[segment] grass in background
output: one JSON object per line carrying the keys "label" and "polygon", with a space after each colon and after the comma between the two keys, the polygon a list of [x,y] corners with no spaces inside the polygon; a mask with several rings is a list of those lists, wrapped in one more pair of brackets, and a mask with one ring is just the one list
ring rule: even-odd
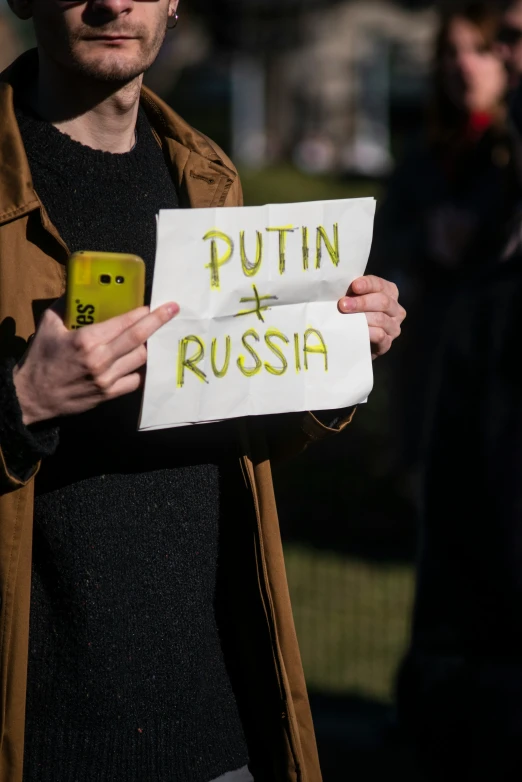
{"label": "grass in background", "polygon": [[307,174],[288,164],[284,164],[257,170],[240,169],[240,173],[245,199],[245,204],[249,206],[262,205],[269,203],[281,203],[301,201],[324,200],[357,197],[379,197],[382,191],[382,186],[377,182],[370,180],[341,179],[330,175],[313,175]]}
{"label": "grass in background", "polygon": [[413,597],[414,578],[413,567],[403,564],[368,563],[327,551],[319,551],[288,543],[284,548],[294,615],[307,683],[311,690],[338,695],[351,694],[391,704],[397,667],[405,650],[408,638]]}

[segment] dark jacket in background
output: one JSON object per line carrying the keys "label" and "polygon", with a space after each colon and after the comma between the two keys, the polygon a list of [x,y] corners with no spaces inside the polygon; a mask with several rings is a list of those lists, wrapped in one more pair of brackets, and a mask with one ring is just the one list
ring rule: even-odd
{"label": "dark jacket in background", "polygon": [[411,648],[399,678],[399,714],[414,738],[424,764],[435,780],[463,779],[490,780],[518,779],[522,774],[522,377],[520,344],[522,337],[522,257],[516,256],[487,275],[456,302],[449,317],[445,340],[434,375],[438,380],[426,471],[417,594]]}
{"label": "dark jacket in background", "polygon": [[512,218],[520,193],[516,150],[510,125],[506,124],[476,131],[470,128],[464,136],[447,145],[431,145],[426,138],[410,144],[404,160],[390,180],[385,197],[377,213],[374,240],[368,270],[396,282],[401,292],[401,299],[408,312],[400,342],[388,362],[390,369],[390,418],[394,431],[395,465],[397,470],[418,470],[423,458],[426,417],[432,394],[432,360],[440,340],[441,326],[455,296],[459,291],[503,254],[512,228]]}

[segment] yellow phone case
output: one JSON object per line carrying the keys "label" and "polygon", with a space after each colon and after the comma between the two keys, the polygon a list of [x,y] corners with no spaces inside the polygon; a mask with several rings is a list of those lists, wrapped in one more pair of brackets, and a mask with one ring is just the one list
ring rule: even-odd
{"label": "yellow phone case", "polygon": [[101,322],[143,305],[145,284],[145,263],[139,256],[130,254],[83,251],[72,254],[68,261],[67,277],[65,326],[70,329],[76,329],[89,324]]}

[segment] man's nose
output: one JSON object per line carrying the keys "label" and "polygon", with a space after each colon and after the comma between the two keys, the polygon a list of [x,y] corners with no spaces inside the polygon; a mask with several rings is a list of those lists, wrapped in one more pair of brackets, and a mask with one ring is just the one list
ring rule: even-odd
{"label": "man's nose", "polygon": [[110,18],[116,18],[122,14],[128,13],[132,10],[133,2],[135,0],[92,0],[91,5],[92,10],[105,15]]}

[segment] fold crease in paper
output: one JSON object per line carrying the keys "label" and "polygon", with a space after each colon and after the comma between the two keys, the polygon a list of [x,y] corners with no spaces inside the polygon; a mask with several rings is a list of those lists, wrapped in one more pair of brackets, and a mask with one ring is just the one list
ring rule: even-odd
{"label": "fold crease in paper", "polygon": [[[370,198],[253,207],[161,211],[158,220],[158,239],[151,307],[175,300],[180,306],[180,314],[149,339],[147,374],[139,429],[155,429],[238,417],[299,411],[343,408],[366,401],[372,387],[373,379],[367,322],[363,314],[341,315],[336,301],[345,294],[351,282],[364,273],[371,245],[375,204]],[[224,371],[227,342],[230,346],[228,368]],[[215,355],[212,361],[212,344],[215,339]]]}

